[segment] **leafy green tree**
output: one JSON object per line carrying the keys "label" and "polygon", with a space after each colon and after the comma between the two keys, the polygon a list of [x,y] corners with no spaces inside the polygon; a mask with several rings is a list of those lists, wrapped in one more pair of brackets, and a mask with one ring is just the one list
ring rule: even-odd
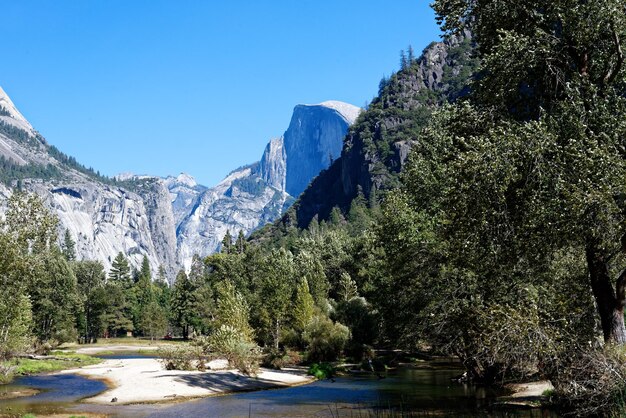
{"label": "leafy green tree", "polygon": [[32,321],[30,300],[27,295],[27,285],[29,277],[21,273],[29,271],[29,261],[21,253],[12,236],[3,229],[0,233],[0,359],[6,359],[26,349],[30,344],[31,335],[30,330]]}
{"label": "leafy green tree", "polygon": [[[626,274],[621,274],[624,258],[623,245],[626,228],[624,196],[626,117],[626,100],[623,94],[626,83],[622,40],[626,38],[626,10],[620,0],[600,2],[536,1],[510,3],[437,0],[433,5],[445,30],[456,33],[467,28],[475,35],[482,61],[482,71],[469,105],[462,105],[442,116],[426,142],[430,143],[413,164],[414,173],[428,180],[423,188],[416,185],[417,179],[410,185],[413,193],[433,186],[437,177],[445,180],[457,176],[454,193],[443,193],[434,205],[446,211],[446,221],[452,221],[457,229],[450,242],[459,242],[463,233],[472,231],[466,248],[476,251],[474,255],[463,252],[473,262],[479,256],[490,266],[500,265],[490,280],[493,284],[517,275],[522,264],[527,275],[543,273],[555,252],[576,249],[586,261],[591,288],[597,306],[605,341],[625,344],[624,309],[626,302]],[[446,189],[450,183],[435,182]]]}
{"label": "leafy green tree", "polygon": [[295,268],[301,278],[306,281],[308,289],[314,300],[316,305],[322,310],[326,310],[328,295],[330,286],[324,270],[324,267],[318,257],[312,253],[311,253],[309,249],[302,249],[295,259]]}
{"label": "leafy green tree", "polygon": [[167,317],[164,310],[157,302],[153,300],[145,308],[141,320],[141,329],[144,335],[149,336],[152,340],[164,335],[167,330]]}
{"label": "leafy green tree", "polygon": [[292,254],[282,249],[277,250],[273,250],[264,260],[259,270],[259,275],[256,277],[260,302],[260,314],[262,326],[269,337],[270,341],[274,348],[278,348],[280,342],[282,331],[289,317],[289,309],[292,295],[295,287],[294,280],[294,266]]}
{"label": "leafy green tree", "polygon": [[339,283],[338,296],[341,301],[348,301],[353,298],[358,296],[358,289],[355,281],[351,278],[349,274],[344,272],[341,276]]}
{"label": "leafy green tree", "polygon": [[8,206],[4,223],[7,232],[15,238],[16,244],[24,254],[36,254],[47,250],[56,242],[58,223],[58,218],[50,213],[50,212],[44,205],[43,201],[35,194],[27,194],[23,192],[14,192],[9,199]]}
{"label": "leafy green tree", "polygon": [[315,306],[313,298],[310,293],[308,283],[306,279],[301,279],[296,289],[296,293],[292,316],[293,316],[293,325],[297,332],[302,332],[313,317],[315,312]]}
{"label": "leafy green tree", "polygon": [[234,330],[246,341],[253,341],[254,337],[254,331],[249,322],[250,316],[250,309],[247,302],[241,293],[236,290],[232,282],[227,280],[217,285],[217,309],[215,318],[216,324],[216,330],[224,326],[229,327]]}
{"label": "leafy green tree", "polygon": [[69,264],[59,250],[52,249],[39,255],[41,262],[36,266],[42,270],[37,272],[29,287],[29,294],[31,298],[33,314],[33,328],[36,336],[43,341],[56,340],[60,342],[71,341],[76,335],[74,314],[80,306],[76,286],[76,278]]}
{"label": "leafy green tree", "polygon": [[107,297],[104,291],[106,280],[105,272],[102,263],[95,261],[84,260],[75,262],[71,265],[76,277],[78,296],[82,306],[79,317],[79,332],[84,342],[88,343],[93,342],[104,333],[103,324],[103,317],[106,311],[107,305]]}

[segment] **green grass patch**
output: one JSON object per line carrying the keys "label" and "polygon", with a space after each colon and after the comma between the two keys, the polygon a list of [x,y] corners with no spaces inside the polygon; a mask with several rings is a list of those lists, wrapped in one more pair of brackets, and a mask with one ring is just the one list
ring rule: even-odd
{"label": "green grass patch", "polygon": [[33,359],[14,359],[2,362],[0,364],[7,366],[15,366],[14,375],[27,375],[52,372],[101,363],[102,359],[96,358],[91,356],[79,354],[63,352],[57,352],[52,355],[58,358],[52,359],[43,359],[39,360]]}

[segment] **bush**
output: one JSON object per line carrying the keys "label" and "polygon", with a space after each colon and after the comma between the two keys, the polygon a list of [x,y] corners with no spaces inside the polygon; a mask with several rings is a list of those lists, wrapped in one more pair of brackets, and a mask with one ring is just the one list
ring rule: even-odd
{"label": "bush", "polygon": [[207,337],[198,337],[194,343],[194,346],[198,347],[204,354],[212,358],[225,358],[228,362],[230,367],[237,369],[242,373],[248,375],[255,375],[258,370],[261,357],[261,352],[259,347],[248,338],[236,329],[228,325],[223,325],[211,335]]}
{"label": "bush", "polygon": [[301,355],[296,351],[270,348],[266,353],[263,360],[263,366],[269,368],[279,370],[287,366],[298,365],[302,360]]}
{"label": "bush", "polygon": [[16,370],[16,366],[6,363],[0,363],[0,384],[4,384],[8,383],[12,380]]}
{"label": "bush", "polygon": [[626,351],[621,347],[609,346],[602,349],[581,348],[572,350],[573,354],[568,355],[565,361],[555,364],[550,378],[555,388],[554,393],[556,400],[570,415],[579,416],[623,416],[623,412],[626,406]]}
{"label": "bush", "polygon": [[157,355],[167,370],[204,370],[205,359],[202,351],[199,347],[189,344],[179,344],[174,346],[168,346],[160,347],[157,351]]}
{"label": "bush", "polygon": [[307,345],[309,361],[332,361],[337,359],[341,354],[346,344],[350,337],[350,332],[347,327],[339,323],[334,323],[328,318],[324,316],[316,316],[306,327],[302,335],[303,339]]}
{"label": "bush", "polygon": [[331,378],[335,376],[335,370],[333,366],[328,363],[314,363],[309,367],[308,374],[314,376],[316,379],[321,380]]}

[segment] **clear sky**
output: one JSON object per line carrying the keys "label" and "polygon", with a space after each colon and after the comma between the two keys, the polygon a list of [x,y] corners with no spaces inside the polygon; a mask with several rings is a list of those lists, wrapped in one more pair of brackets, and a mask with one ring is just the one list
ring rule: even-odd
{"label": "clear sky", "polygon": [[57,0],[21,0],[3,2],[0,34],[3,60],[0,83],[27,119],[56,147],[107,175],[130,171],[139,174],[167,175],[187,172],[207,186],[214,185],[232,169],[258,160],[269,138],[280,136],[287,127],[295,104],[339,100],[361,106],[376,94],[379,80],[398,68],[399,51],[412,44],[417,53],[440,36],[427,0]]}

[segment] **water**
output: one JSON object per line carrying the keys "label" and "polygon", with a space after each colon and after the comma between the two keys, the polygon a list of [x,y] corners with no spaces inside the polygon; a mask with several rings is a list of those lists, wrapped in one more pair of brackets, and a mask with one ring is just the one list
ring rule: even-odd
{"label": "water", "polygon": [[155,353],[135,352],[121,352],[113,354],[98,354],[96,357],[108,360],[131,359],[136,359],[155,358],[157,357]]}
{"label": "water", "polygon": [[170,405],[158,405],[152,404],[125,406],[119,405],[90,405],[80,403],[80,399],[92,396],[106,389],[104,383],[73,375],[36,376],[17,379],[10,387],[34,387],[45,391],[34,396],[0,402],[0,415],[9,413],[19,416],[27,412],[38,414],[51,414],[69,410],[73,413],[88,412],[124,417],[171,417],[176,418],[201,416],[230,417],[371,417],[416,416],[498,417],[511,416],[538,417],[557,416],[547,411],[511,411],[494,409],[493,405],[500,394],[496,390],[451,382],[461,371],[453,365],[437,363],[426,363],[420,367],[408,367],[388,372],[382,379],[367,373],[336,378],[296,387],[234,394],[201,399]]}
{"label": "water", "polygon": [[500,417],[507,416],[556,416],[549,413],[522,411],[494,410],[490,407],[500,393],[492,389],[454,383],[450,380],[459,374],[459,369],[423,368],[405,368],[389,372],[383,380],[373,375],[365,375],[337,378],[333,381],[327,380],[293,388],[244,393],[198,400],[171,406],[148,414],[149,417],[168,418],[201,416],[238,417],[244,416],[263,417],[369,417],[414,416]]}
{"label": "water", "polygon": [[97,380],[92,380],[76,375],[69,374],[65,375],[49,375],[27,376],[16,379],[11,384],[2,386],[2,392],[20,391],[26,388],[39,390],[40,392],[32,396],[5,400],[0,400],[0,416],[21,416],[27,413],[40,414],[52,414],[64,412],[71,405],[84,398],[93,396],[105,390],[107,386],[104,382]]}

